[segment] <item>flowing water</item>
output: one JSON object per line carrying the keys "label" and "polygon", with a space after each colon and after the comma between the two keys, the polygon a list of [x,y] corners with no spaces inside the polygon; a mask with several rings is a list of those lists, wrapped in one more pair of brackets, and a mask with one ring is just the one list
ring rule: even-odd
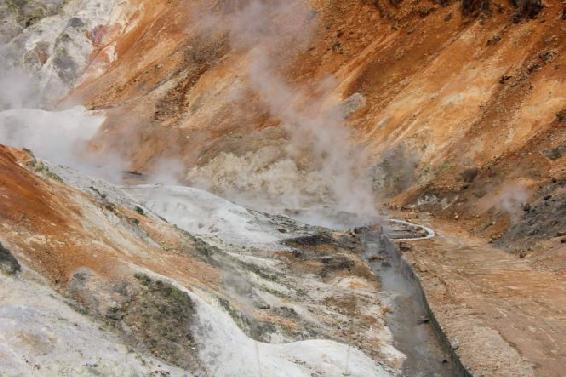
{"label": "flowing water", "polygon": [[390,299],[390,304],[392,312],[387,319],[387,324],[390,328],[393,335],[396,347],[407,356],[402,368],[403,375],[409,377],[464,377],[469,375],[457,360],[453,359],[449,345],[444,341],[443,336],[434,326],[434,320],[431,316],[421,289],[416,279],[407,273],[408,268],[400,258],[400,253],[393,244],[380,233],[369,231],[362,236],[365,250],[365,256],[373,271],[380,280],[382,290]]}

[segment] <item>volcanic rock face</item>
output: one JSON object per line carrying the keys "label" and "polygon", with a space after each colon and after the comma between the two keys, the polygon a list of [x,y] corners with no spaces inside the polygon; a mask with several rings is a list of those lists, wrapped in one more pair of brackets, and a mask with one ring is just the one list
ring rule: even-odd
{"label": "volcanic rock face", "polygon": [[[456,2],[449,4],[366,2],[313,2],[310,9],[295,9],[297,2],[284,7],[265,2],[197,2],[199,6],[178,2],[153,2],[131,20],[132,27],[116,41],[116,60],[109,71],[84,82],[75,90],[92,108],[112,108],[99,141],[102,147],[114,146],[138,169],[151,169],[160,158],[180,160],[190,173],[183,180],[247,202],[262,199],[273,204],[280,197],[286,207],[309,205],[314,200],[343,201],[342,191],[366,191],[370,183],[363,181],[374,171],[380,193],[400,204],[415,203],[426,195],[435,194],[439,202],[457,196],[469,202],[458,177],[467,169],[484,169],[530,146],[535,138],[560,141],[562,127],[553,121],[564,106],[564,26],[559,2],[550,2],[530,22],[532,3],[487,3],[490,11],[478,16],[467,15],[466,8],[482,10],[487,6]],[[537,174],[501,171],[501,182],[526,178],[535,184],[558,176],[563,162],[554,160],[553,167],[541,166]],[[291,11],[299,16],[300,31],[280,25]],[[364,145],[362,158],[343,146],[346,138]],[[357,181],[345,190],[328,181],[329,174],[336,180]],[[525,22],[513,23],[514,13],[525,14]],[[362,105],[350,106],[351,98],[363,98]],[[245,180],[231,177],[238,171],[245,171]],[[525,164],[539,163],[528,155]],[[384,173],[382,167],[388,165],[396,167]],[[325,132],[312,132],[306,124]],[[350,131],[343,133],[345,123]],[[481,174],[479,184],[486,182]]]}
{"label": "volcanic rock face", "polygon": [[[120,28],[120,19],[124,6],[113,0],[84,1],[80,0],[65,1],[61,0],[38,1],[30,0],[6,0],[0,7],[3,31],[1,34],[0,45],[2,53],[3,80],[13,79],[14,72],[7,71],[8,66],[17,71],[25,67],[37,77],[37,84],[46,96],[35,100],[54,102],[69,89],[73,86],[88,66],[95,66],[99,63],[92,60],[91,53],[105,44],[110,30]],[[29,93],[37,98],[39,93]]]}
{"label": "volcanic rock face", "polygon": [[566,29],[564,4],[557,0],[496,1],[268,0],[6,0],[0,4],[0,144],[0,174],[1,368],[9,374],[81,374],[122,375],[124,370],[143,375],[336,375],[383,376],[396,374],[404,361],[386,325],[389,308],[376,278],[361,257],[363,247],[356,235],[303,224],[283,215],[334,228],[380,222],[380,206],[440,229],[440,237],[403,248],[407,259],[416,269],[440,326],[468,371],[489,376],[557,376],[566,358],[563,288],[565,279],[566,85]]}

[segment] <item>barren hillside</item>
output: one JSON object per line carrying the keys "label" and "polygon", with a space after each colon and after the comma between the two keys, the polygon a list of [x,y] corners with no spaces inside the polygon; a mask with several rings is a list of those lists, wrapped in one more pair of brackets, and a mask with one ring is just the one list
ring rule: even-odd
{"label": "barren hillside", "polygon": [[[117,363],[108,348],[115,347],[132,358],[123,368],[142,375],[157,373],[221,376],[251,375],[276,376],[390,375],[425,376],[450,363],[443,375],[560,377],[566,362],[566,4],[558,0],[438,0],[95,0],[7,0],[0,5],[0,144],[0,229],[0,266],[10,273],[2,289],[0,317],[18,321],[5,328],[5,346],[0,346],[0,367],[10,375],[96,373],[107,376]],[[424,318],[445,348],[440,354],[403,337],[403,310],[386,280],[389,266],[422,288],[431,319]],[[368,253],[376,233],[402,239],[389,226],[388,217],[425,225],[429,235],[399,242],[400,265]],[[41,329],[18,330],[20,304],[46,323],[59,316],[67,321],[47,334]],[[52,345],[65,339],[77,330],[76,353],[87,352],[91,335],[99,352],[97,362]],[[53,302],[41,302],[30,293],[37,284]],[[31,296],[21,304],[9,289]]]}

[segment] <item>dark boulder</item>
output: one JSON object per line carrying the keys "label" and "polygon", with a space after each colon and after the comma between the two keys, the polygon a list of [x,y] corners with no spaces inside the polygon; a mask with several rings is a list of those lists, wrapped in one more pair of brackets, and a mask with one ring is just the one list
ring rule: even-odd
{"label": "dark boulder", "polygon": [[14,275],[21,271],[21,267],[17,259],[13,256],[11,252],[7,249],[0,243],[0,272],[9,275]]}
{"label": "dark boulder", "polygon": [[518,22],[522,19],[532,19],[536,17],[541,11],[543,7],[542,0],[511,0],[512,4],[517,8],[517,11],[513,17],[513,22]]}
{"label": "dark boulder", "polygon": [[481,13],[488,14],[490,13],[490,0],[462,0],[462,11],[465,16],[476,16]]}

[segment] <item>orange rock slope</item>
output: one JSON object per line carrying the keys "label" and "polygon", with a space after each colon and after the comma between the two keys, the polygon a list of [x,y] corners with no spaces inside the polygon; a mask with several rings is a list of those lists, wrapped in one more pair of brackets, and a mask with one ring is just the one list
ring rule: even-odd
{"label": "orange rock slope", "polygon": [[[505,265],[508,258],[528,258],[529,268],[544,281],[564,282],[566,147],[566,27],[564,4],[558,0],[510,2],[506,1],[380,1],[359,0],[333,1],[311,0],[313,29],[306,28],[297,45],[283,41],[288,53],[268,50],[285,84],[301,93],[299,107],[307,108],[320,105],[320,98],[348,105],[346,123],[358,148],[366,152],[363,164],[371,176],[377,200],[392,207],[427,211],[493,245],[516,253],[512,255],[498,254],[499,263]],[[218,33],[199,27],[203,14],[185,1],[154,1],[142,3],[148,10],[132,15],[132,27],[124,34],[115,36],[116,59],[103,74],[86,79],[72,92],[92,108],[107,109],[108,119],[95,147],[118,149],[131,163],[133,169],[150,170],[157,159],[164,157],[182,160],[187,169],[205,168],[222,154],[253,155],[265,147],[290,144],[289,130],[279,112],[273,110],[269,92],[259,90],[254,75],[254,51],[259,44],[236,44],[230,30]],[[511,361],[527,376],[533,363],[542,376],[556,376],[565,345],[560,343],[560,331],[550,337],[554,352],[537,354],[527,350],[521,332],[489,317],[482,318],[482,328],[502,334],[515,356],[515,344],[524,363]],[[459,351],[476,372],[494,375],[499,358],[485,363],[474,358],[472,349],[486,339],[479,337],[472,347]],[[201,1],[203,8],[229,22],[231,13],[245,2]],[[438,280],[447,285],[459,281],[456,275],[430,273],[444,264],[435,258],[434,267],[422,274],[426,288]],[[482,279],[482,267],[466,265],[466,258],[445,256],[456,271],[469,268],[473,279]],[[515,307],[512,288],[501,282],[502,301],[528,317],[529,309]],[[470,297],[496,298],[478,283]],[[551,316],[563,327],[563,304],[558,305]],[[447,332],[461,335],[458,323],[446,319]],[[532,290],[520,288],[535,306],[538,282]],[[420,266],[431,258],[425,252],[413,261]],[[333,83],[321,92],[318,85],[331,76]],[[459,290],[450,291],[458,305],[471,305],[457,299]],[[433,305],[447,303],[442,295]],[[550,297],[554,292],[550,288],[541,296]],[[442,253],[451,246],[436,245]]]}
{"label": "orange rock slope", "polygon": [[[219,283],[219,275],[210,266],[180,253],[162,253],[162,247],[179,248],[187,247],[174,229],[166,224],[153,221],[131,209],[116,206],[102,197],[96,198],[73,189],[66,185],[45,165],[24,152],[0,146],[0,184],[3,199],[0,204],[0,215],[2,219],[2,237],[4,242],[19,250],[24,261],[55,284],[64,287],[80,268],[86,268],[110,280],[117,279],[133,264],[174,276],[189,285],[216,287]],[[148,237],[141,237],[134,229],[141,226]],[[30,171],[20,164],[28,164]]]}
{"label": "orange rock slope", "polygon": [[[457,318],[439,308],[439,319],[451,339],[470,335],[463,327],[469,318],[487,335],[462,341],[462,348],[454,347],[466,366],[481,376],[560,376],[559,366],[564,364],[564,303],[550,298],[563,291],[548,284],[564,285],[566,220],[566,9],[563,1],[459,1],[311,0],[309,10],[290,0],[290,8],[272,1],[267,8],[253,8],[254,1],[204,0],[130,0],[121,28],[110,24],[99,30],[90,65],[66,100],[106,112],[106,123],[92,144],[92,150],[119,152],[135,171],[153,171],[162,159],[181,160],[187,184],[196,176],[225,184],[227,173],[218,169],[219,161],[233,161],[235,171],[265,170],[292,151],[298,169],[311,169],[315,163],[308,148],[310,133],[294,134],[296,119],[316,119],[320,128],[344,121],[355,148],[364,158],[355,162],[372,179],[376,202],[401,210],[431,212],[441,230],[441,237],[418,247],[410,258],[431,297],[433,309],[445,304],[462,314]],[[122,264],[136,263],[190,285],[214,290],[219,278],[215,268],[178,253],[162,253],[156,243],[181,242],[172,228],[159,222],[153,223],[130,209],[106,209],[121,220],[120,227],[111,227],[91,198],[60,184],[52,176],[48,185],[15,162],[19,152],[0,150],[1,210],[6,241],[25,251],[25,260],[58,284],[64,284],[79,266],[87,267],[106,277],[118,276]],[[487,360],[476,357],[473,352],[488,340],[503,356]],[[127,224],[139,222],[153,241],[146,244],[127,231]],[[523,330],[555,332],[533,338],[545,351],[531,351]],[[458,253],[477,250],[493,268],[486,271],[481,261]],[[529,325],[512,327],[501,317],[514,312],[512,317]],[[534,283],[516,284],[517,276],[526,276]],[[455,245],[453,234],[466,233]],[[333,151],[327,145],[320,155]]]}
{"label": "orange rock slope", "polygon": [[[214,161],[227,154],[240,156],[261,161],[268,165],[289,151],[270,152],[267,157],[260,153],[266,148],[284,149],[296,136],[281,111],[273,108],[274,87],[263,90],[258,80],[254,50],[265,49],[274,75],[299,94],[289,100],[308,116],[319,117],[320,103],[344,100],[346,122],[359,149],[366,153],[362,165],[372,180],[377,198],[395,205],[417,205],[452,218],[477,219],[471,225],[503,221],[505,229],[514,218],[503,202],[516,191],[524,192],[516,202],[531,202],[551,194],[538,187],[564,180],[564,132],[566,101],[566,24],[563,18],[563,3],[548,0],[541,9],[536,1],[513,5],[506,2],[399,2],[353,1],[313,1],[302,33],[276,26],[274,30],[291,34],[293,41],[271,35],[280,14],[266,10],[256,18],[267,18],[257,23],[271,39],[241,42],[241,29],[227,27],[250,2],[206,1],[197,2],[171,1],[133,2],[126,29],[106,36],[116,55],[104,72],[89,70],[72,94],[94,109],[105,109],[108,119],[94,147],[119,151],[135,170],[151,170],[161,158],[181,160],[187,170],[202,169],[189,177],[203,178],[208,182],[223,179]],[[314,160],[307,154],[297,163],[300,169]],[[485,235],[501,237],[503,230]],[[92,57],[96,61],[104,51],[100,51]],[[321,116],[323,128],[327,118]],[[332,85],[325,84],[331,76]]]}
{"label": "orange rock slope", "polygon": [[[281,68],[287,82],[299,87],[330,75],[338,81],[332,92],[343,99],[360,92],[365,104],[350,115],[348,123],[355,131],[356,139],[372,152],[370,162],[377,163],[386,154],[407,154],[414,163],[414,180],[408,187],[449,185],[465,168],[482,168],[524,147],[531,139],[545,135],[552,143],[563,124],[556,116],[566,106],[564,69],[565,25],[561,17],[563,5],[557,1],[548,1],[536,17],[521,16],[520,9],[504,2],[486,2],[475,12],[463,12],[468,3],[401,2],[396,5],[384,2],[353,1],[313,1],[312,6],[316,24],[306,46],[297,48]],[[154,158],[165,155],[180,157],[189,166],[206,161],[216,154],[234,149],[230,142],[236,137],[245,146],[251,132],[279,124],[281,119],[273,119],[266,103],[249,84],[250,46],[236,46],[229,34],[196,27],[202,16],[192,5],[182,1],[137,3],[140,11],[132,13],[126,33],[112,36],[117,58],[102,75],[89,79],[89,73],[73,94],[82,97],[90,107],[109,109],[111,114],[101,139],[115,145],[139,167],[148,167]],[[229,2],[202,2],[212,13]],[[118,141],[105,134],[121,134]],[[257,146],[250,140],[250,150]]]}

